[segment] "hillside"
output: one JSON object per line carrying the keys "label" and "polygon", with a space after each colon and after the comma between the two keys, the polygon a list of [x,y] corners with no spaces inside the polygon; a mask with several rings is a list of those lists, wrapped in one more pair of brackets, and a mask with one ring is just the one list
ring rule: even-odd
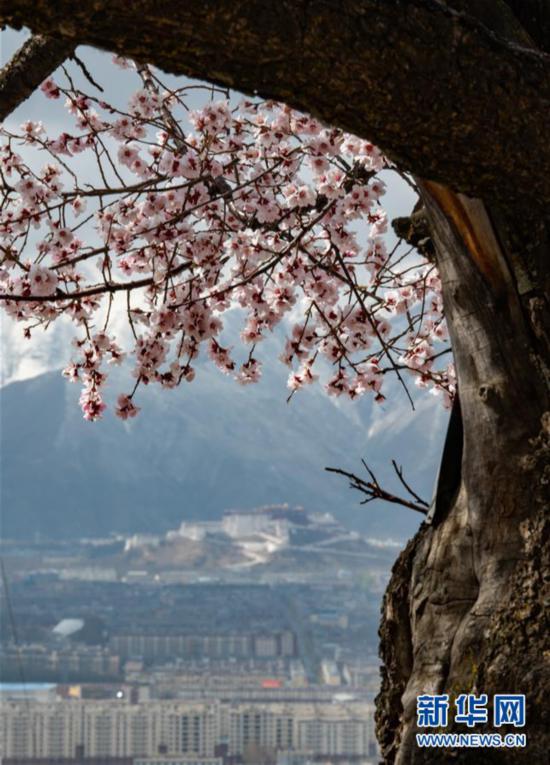
{"label": "hillside", "polygon": [[[362,507],[343,479],[323,472],[326,465],[358,470],[363,456],[383,475],[392,456],[404,464],[412,482],[425,497],[431,494],[447,414],[431,396],[422,398],[417,413],[412,413],[398,391],[397,406],[373,404],[370,400],[353,403],[330,400],[319,387],[312,387],[286,403],[286,369],[268,351],[264,380],[245,390],[207,364],[201,365],[194,383],[173,391],[163,391],[151,386],[142,392],[139,402],[144,409],[137,419],[123,423],[110,414],[95,425],[82,420],[78,404],[79,387],[67,383],[57,371],[5,386],[1,392],[2,481],[1,485],[2,531],[4,537],[42,536],[64,538],[120,532],[164,532],[186,519],[217,519],[225,509],[285,502],[302,505],[309,511],[331,512],[349,527],[378,536],[406,537],[414,531],[420,518],[410,511],[378,505]],[[112,394],[125,389],[124,380],[113,380]]]}

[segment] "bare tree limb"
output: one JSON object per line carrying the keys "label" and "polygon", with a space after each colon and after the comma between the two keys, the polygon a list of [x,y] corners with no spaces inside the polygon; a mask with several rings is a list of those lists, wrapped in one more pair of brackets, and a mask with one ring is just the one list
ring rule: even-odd
{"label": "bare tree limb", "polygon": [[75,45],[74,41],[66,38],[58,38],[37,34],[27,40],[11,59],[0,71],[0,121],[4,120],[18,105],[28,98],[41,83],[65,60],[72,55]]}
{"label": "bare tree limb", "polygon": [[398,504],[426,515],[428,510],[429,505],[423,500],[413,491],[405,480],[403,476],[402,468],[398,466],[396,462],[392,459],[392,464],[397,475],[401,483],[414,500],[410,500],[395,494],[386,490],[380,485],[373,472],[364,460],[362,460],[363,465],[368,474],[370,480],[366,481],[355,474],[339,468],[325,467],[325,471],[345,476],[350,482],[350,488],[357,490],[367,497],[360,504],[366,504],[375,500],[379,500],[394,504]]}

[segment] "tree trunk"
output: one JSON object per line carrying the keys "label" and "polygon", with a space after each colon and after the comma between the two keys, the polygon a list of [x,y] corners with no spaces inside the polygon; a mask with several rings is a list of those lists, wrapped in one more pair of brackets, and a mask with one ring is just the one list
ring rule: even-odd
{"label": "tree trunk", "polygon": [[[395,564],[384,602],[381,630],[381,651],[384,664],[382,689],[377,701],[377,729],[385,763],[407,764],[448,762],[475,763],[545,762],[550,746],[550,670],[544,654],[548,655],[548,588],[549,554],[550,416],[549,405],[550,331],[549,292],[550,256],[547,228],[522,210],[487,210],[481,201],[469,199],[430,182],[422,187],[443,284],[444,299],[457,369],[464,438],[460,485],[453,500],[438,510],[431,524],[425,523]],[[449,693],[451,722],[454,697],[461,692],[494,693],[525,693],[527,703],[526,750],[457,750],[453,753],[416,747],[416,696],[425,693]]]}

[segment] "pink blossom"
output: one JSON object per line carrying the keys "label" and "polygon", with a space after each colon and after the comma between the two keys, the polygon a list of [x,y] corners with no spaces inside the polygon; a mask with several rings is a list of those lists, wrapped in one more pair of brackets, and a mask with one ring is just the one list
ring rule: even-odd
{"label": "pink blossom", "polygon": [[84,419],[91,421],[95,421],[101,418],[106,407],[100,395],[95,388],[90,389],[85,388],[80,397],[80,403]]}
{"label": "pink blossom", "polygon": [[[154,383],[168,389],[195,378],[194,361],[202,355],[243,386],[260,379],[262,343],[278,328],[288,335],[279,356],[289,368],[288,386],[292,391],[319,381],[330,395],[353,398],[368,394],[381,402],[383,376],[399,366],[419,384],[450,402],[457,386],[452,371],[439,359],[448,348],[439,277],[433,265],[415,254],[413,267],[403,248],[386,247],[387,216],[382,205],[386,186],[377,173],[387,166],[383,154],[370,142],[323,126],[315,119],[276,102],[243,101],[239,106],[214,98],[207,88],[198,107],[184,115],[180,105],[189,101],[186,83],[166,88],[156,83],[157,74],[129,99],[129,106],[107,103],[68,87],[62,90],[49,78],[41,88],[50,99],[64,95],[75,128],[49,141],[39,122],[24,123],[15,136],[4,132],[0,166],[10,182],[0,214],[0,234],[6,261],[1,275],[4,309],[27,332],[67,316],[79,333],[73,360],[63,374],[84,384],[81,403],[86,419],[101,418],[107,365],[118,364],[128,355],[137,387]],[[121,292],[127,301],[128,332],[136,341],[122,349],[112,337],[113,311]],[[40,168],[33,157],[15,153],[15,145],[43,144],[60,159]],[[79,154],[92,148],[103,171],[82,179]],[[116,413],[125,419],[137,414],[131,395],[119,397]],[[74,298],[61,301],[58,289]],[[30,297],[28,301],[9,300],[10,296]]]}
{"label": "pink blossom", "polygon": [[135,417],[141,409],[135,406],[132,401],[130,396],[122,394],[118,396],[115,412],[118,417],[124,420]]}
{"label": "pink blossom", "polygon": [[45,97],[52,99],[56,99],[60,97],[60,91],[53,79],[49,78],[43,82],[40,88],[42,92],[47,96]]}
{"label": "pink blossom", "polygon": [[78,216],[83,213],[86,209],[86,202],[80,196],[76,196],[71,202],[71,206],[76,216]]}
{"label": "pink blossom", "polygon": [[54,272],[47,268],[37,265],[32,265],[29,271],[29,281],[32,294],[38,296],[46,296],[53,295],[55,292],[57,287],[58,279]]}
{"label": "pink blossom", "polygon": [[329,395],[338,397],[349,391],[349,379],[347,374],[344,369],[339,369],[336,375],[329,379],[325,387],[326,390]]}
{"label": "pink blossom", "polygon": [[261,376],[261,363],[252,357],[247,361],[242,364],[238,373],[235,378],[241,385],[245,385],[257,382]]}

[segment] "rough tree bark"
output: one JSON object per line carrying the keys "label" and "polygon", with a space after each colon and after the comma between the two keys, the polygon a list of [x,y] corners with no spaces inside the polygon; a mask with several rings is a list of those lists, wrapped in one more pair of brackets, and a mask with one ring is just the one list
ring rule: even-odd
{"label": "rough tree bark", "polygon": [[450,754],[453,763],[544,763],[550,749],[548,623],[550,440],[550,229],[544,218],[550,195],[550,59],[549,55],[550,3],[545,0],[337,0],[210,0],[164,1],[83,0],[76,8],[66,0],[0,0],[0,20],[73,42],[91,44],[154,63],[166,69],[280,99],[378,143],[400,165],[423,178],[422,192],[443,284],[444,300],[458,372],[464,443],[458,491],[417,534],[397,560],[384,602],[380,644],[384,664],[382,689],[377,701],[377,728],[385,763],[446,763],[447,754],[415,747],[415,699],[420,692],[517,692],[527,694],[527,750],[464,750]]}
{"label": "rough tree bark", "polygon": [[525,212],[487,210],[482,202],[458,196],[444,188],[427,182],[423,190],[443,284],[444,299],[458,371],[464,442],[460,487],[453,502],[420,530],[396,563],[384,603],[381,636],[385,667],[377,714],[378,732],[386,763],[445,763],[445,755],[414,747],[416,696],[422,693],[499,692],[526,693],[529,705],[529,750],[493,754],[465,750],[452,756],[452,762],[544,762],[550,747],[550,709],[544,697],[550,687],[550,669],[543,653],[548,632],[548,529],[548,489],[550,482],[550,419],[548,392],[550,349],[548,298],[550,282],[550,250],[548,232]]}

